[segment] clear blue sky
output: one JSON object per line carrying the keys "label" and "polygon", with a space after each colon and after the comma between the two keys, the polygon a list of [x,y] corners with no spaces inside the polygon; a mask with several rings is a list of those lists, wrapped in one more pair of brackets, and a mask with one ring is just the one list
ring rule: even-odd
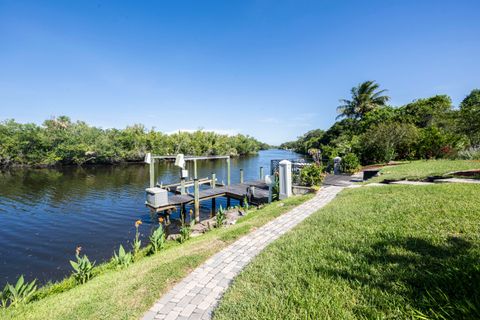
{"label": "clear blue sky", "polygon": [[51,116],[66,115],[98,126],[122,128],[129,124],[140,123],[164,132],[199,128],[249,134],[269,143],[281,143],[314,128],[327,128],[334,122],[338,100],[348,96],[351,87],[365,80],[375,80],[389,90],[393,105],[405,104],[414,99],[439,94],[449,94],[456,106],[471,89],[480,87],[480,1],[342,1],[338,0],[318,1],[250,1],[244,0],[198,1],[42,1],[0,0],[0,120],[13,118],[18,121],[40,123]]}

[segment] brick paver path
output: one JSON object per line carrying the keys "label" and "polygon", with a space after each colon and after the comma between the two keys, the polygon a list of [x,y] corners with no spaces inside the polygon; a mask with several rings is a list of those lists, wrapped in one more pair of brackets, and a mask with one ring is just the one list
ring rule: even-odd
{"label": "brick paver path", "polygon": [[226,290],[236,275],[261,251],[269,244],[294,227],[306,218],[331,201],[343,188],[338,186],[329,186],[321,189],[314,198],[296,207],[290,211],[264,225],[253,232],[243,237],[213,256],[196,269],[162,297],[144,316],[143,320],[162,319],[210,319],[215,308]]}

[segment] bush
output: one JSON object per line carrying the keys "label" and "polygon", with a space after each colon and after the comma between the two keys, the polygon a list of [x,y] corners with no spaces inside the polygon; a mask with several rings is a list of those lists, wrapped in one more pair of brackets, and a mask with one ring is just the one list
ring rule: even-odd
{"label": "bush", "polygon": [[412,159],[415,155],[415,149],[417,145],[419,135],[418,130],[414,125],[410,124],[392,122],[378,125],[371,128],[364,133],[361,137],[362,159],[362,163],[382,163],[397,159]]}
{"label": "bush", "polygon": [[432,126],[421,130],[420,140],[418,147],[418,153],[420,157],[429,159],[430,158],[446,158],[455,156],[458,150],[463,149],[468,144],[465,137],[447,131],[434,126]]}
{"label": "bush", "polygon": [[458,159],[467,160],[480,160],[480,148],[470,148],[459,152],[457,156]]}
{"label": "bush", "polygon": [[348,153],[342,158],[341,163],[341,168],[342,172],[350,174],[352,174],[358,171],[360,167],[360,162],[357,156],[353,153]]}
{"label": "bush", "polygon": [[302,184],[308,186],[318,186],[322,184],[324,177],[323,167],[317,164],[312,164],[305,166],[300,172],[300,179]]}

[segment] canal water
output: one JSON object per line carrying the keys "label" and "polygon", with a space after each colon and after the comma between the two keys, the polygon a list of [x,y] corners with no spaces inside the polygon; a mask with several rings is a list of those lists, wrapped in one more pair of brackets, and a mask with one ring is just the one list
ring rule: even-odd
{"label": "canal water", "polygon": [[[74,259],[75,248],[80,245],[83,252],[98,263],[108,260],[121,243],[130,249],[135,232],[134,222],[140,218],[143,222],[140,228],[144,245],[157,219],[145,206],[145,190],[149,182],[149,167],[144,164],[131,164],[127,165],[79,167],[66,167],[59,169],[20,169],[0,171],[0,290],[7,281],[13,283],[22,273],[28,281],[36,279],[41,283],[63,279],[72,272],[69,260]],[[239,169],[243,167],[245,181],[258,179],[260,166],[264,167],[265,174],[270,173],[270,160],[299,158],[298,154],[281,150],[264,150],[257,155],[234,158],[231,161],[231,183],[239,183]],[[215,171],[219,182],[226,181],[226,160],[198,161],[198,178],[208,177]],[[166,184],[179,181],[179,169],[170,162],[163,162],[156,166],[157,181]],[[205,201],[201,207],[202,217],[209,217],[211,201]],[[217,201],[217,206],[226,204],[226,200],[222,198]],[[237,204],[233,199],[231,205]]]}

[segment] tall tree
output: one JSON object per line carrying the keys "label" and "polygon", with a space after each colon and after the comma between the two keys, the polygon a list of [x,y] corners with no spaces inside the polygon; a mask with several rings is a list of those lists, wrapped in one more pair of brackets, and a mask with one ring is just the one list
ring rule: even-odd
{"label": "tall tree", "polygon": [[368,112],[385,105],[389,101],[390,97],[383,94],[388,90],[378,90],[380,85],[373,81],[366,81],[351,89],[351,100],[345,99],[340,99],[341,105],[336,108],[339,114],[337,118],[343,118],[343,117],[356,119],[360,119]]}
{"label": "tall tree", "polygon": [[472,145],[476,146],[480,146],[480,89],[475,89],[460,103],[460,114],[461,128],[464,133],[470,138]]}

